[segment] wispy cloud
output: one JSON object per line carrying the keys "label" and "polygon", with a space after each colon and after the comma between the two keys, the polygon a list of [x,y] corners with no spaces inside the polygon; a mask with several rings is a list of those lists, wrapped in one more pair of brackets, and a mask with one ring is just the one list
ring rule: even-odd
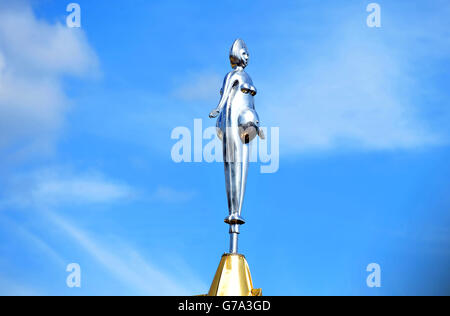
{"label": "wispy cloud", "polygon": [[10,278],[0,274],[0,295],[5,296],[33,296],[42,295],[45,293],[40,289],[34,288]]}
{"label": "wispy cloud", "polygon": [[[148,260],[141,254],[146,252],[129,245],[127,241],[110,235],[101,237],[95,232],[89,232],[78,227],[71,221],[67,220],[61,213],[68,205],[82,205],[86,207],[99,203],[103,205],[136,196],[136,190],[125,184],[110,180],[100,173],[94,171],[81,173],[75,172],[68,168],[54,167],[35,171],[29,175],[16,176],[11,194],[7,199],[2,201],[2,209],[23,208],[29,211],[39,211],[40,222],[34,224],[32,232],[25,224],[20,224],[8,219],[6,211],[0,218],[0,223],[4,224],[12,238],[22,240],[25,245],[23,251],[28,252],[32,251],[41,254],[45,261],[49,259],[60,267],[64,267],[68,262],[59,253],[65,253],[70,246],[66,242],[62,244],[56,244],[56,248],[51,246],[48,241],[49,236],[42,237],[40,233],[50,230],[58,239],[71,240],[76,249],[82,249],[88,257],[82,256],[83,261],[91,260],[100,266],[102,271],[107,271],[120,283],[127,287],[121,294],[158,295],[191,295],[204,292],[207,287],[184,262],[175,270],[166,271],[162,266],[169,266],[163,261],[169,259],[164,255]],[[175,202],[182,202],[191,198],[192,193],[178,191],[165,187],[159,187],[151,197],[152,201]],[[23,294],[40,294],[44,292],[34,292],[20,284],[20,280],[10,279],[11,288],[3,293],[9,295],[16,293]],[[24,216],[29,217],[31,213],[26,212]],[[64,249],[59,248],[63,245]]]}
{"label": "wispy cloud", "polygon": [[87,76],[97,73],[98,63],[96,56],[87,41],[83,31],[75,29],[70,29],[59,23],[51,24],[43,20],[37,19],[30,7],[24,2],[13,3],[9,2],[2,2],[0,13],[0,151],[3,161],[8,158],[17,160],[26,158],[30,153],[39,154],[51,152],[59,129],[63,126],[66,112],[71,102],[64,91],[62,81],[64,75],[77,76]]}
{"label": "wispy cloud", "polygon": [[267,88],[276,86],[277,88],[268,91],[266,100],[261,100],[262,108],[262,121],[279,126],[282,145],[286,152],[293,153],[313,149],[327,150],[347,147],[366,150],[381,150],[401,148],[407,149],[445,143],[445,137],[433,128],[422,116],[414,97],[420,81],[410,76],[410,71],[405,54],[399,54],[386,39],[378,34],[369,39],[365,30],[360,27],[344,25],[338,30],[334,31],[332,36],[322,39],[317,47],[311,47],[307,60],[300,60],[284,73],[285,77],[277,82],[264,82]]}
{"label": "wispy cloud", "polygon": [[187,191],[177,190],[170,187],[160,186],[156,189],[156,190],[151,196],[151,200],[174,203],[179,203],[186,202],[192,199],[196,194],[194,191]]}
{"label": "wispy cloud", "polygon": [[179,85],[173,93],[176,97],[182,100],[187,101],[201,101],[215,99],[219,99],[219,93],[221,86],[223,78],[218,74],[214,72],[208,71],[202,71],[198,73],[190,73],[179,79]]}
{"label": "wispy cloud", "polygon": [[68,168],[57,167],[39,169],[29,174],[16,175],[11,182],[11,189],[7,197],[3,199],[2,204],[6,206],[10,205],[15,206],[28,207],[32,205],[36,207],[41,207],[61,205],[76,204],[108,203],[133,198],[137,195],[136,191],[128,185],[120,182],[109,179],[97,171],[79,172],[74,172]]}
{"label": "wispy cloud", "polygon": [[[174,279],[174,276],[155,266],[154,263],[143,258],[137,250],[119,243],[107,244],[101,242],[63,218],[51,212],[46,212],[47,218],[68,235],[105,269],[117,278],[122,283],[128,285],[133,292],[144,295],[192,295],[198,292],[204,291],[206,287],[201,281],[197,280],[192,283],[193,275],[192,271],[183,271],[187,275]],[[188,284],[184,280],[190,280]]]}
{"label": "wispy cloud", "polygon": [[109,178],[98,170],[79,171],[66,166],[53,166],[39,169],[26,173],[16,174],[7,180],[3,193],[4,197],[0,196],[0,209],[13,208],[30,208],[63,207],[73,205],[89,205],[100,204],[104,205],[119,202],[131,202],[137,200],[146,200],[150,202],[177,203],[183,203],[192,200],[198,193],[194,190],[185,190],[161,185],[147,193],[124,182]]}
{"label": "wispy cloud", "polygon": [[62,256],[43,238],[39,236],[34,232],[25,224],[20,224],[13,220],[7,218],[4,216],[0,218],[0,222],[4,231],[8,231],[9,234],[14,237],[15,240],[22,240],[24,244],[31,251],[38,254],[42,257],[46,259],[51,259],[51,261],[60,267],[65,267],[66,262]]}

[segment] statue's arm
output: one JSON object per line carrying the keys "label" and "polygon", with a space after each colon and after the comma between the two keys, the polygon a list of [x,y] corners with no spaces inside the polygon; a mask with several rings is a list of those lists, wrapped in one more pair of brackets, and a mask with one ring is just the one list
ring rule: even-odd
{"label": "statue's arm", "polygon": [[237,80],[233,74],[233,72],[229,72],[225,77],[221,91],[221,97],[218,105],[215,109],[210,112],[209,117],[212,118],[217,117],[220,112],[224,106],[232,89],[234,85]]}

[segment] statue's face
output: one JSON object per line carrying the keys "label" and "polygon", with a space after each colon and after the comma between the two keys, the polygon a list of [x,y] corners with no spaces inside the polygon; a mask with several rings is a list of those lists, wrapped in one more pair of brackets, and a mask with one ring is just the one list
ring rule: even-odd
{"label": "statue's face", "polygon": [[249,54],[247,50],[248,49],[242,48],[240,51],[240,57],[242,61],[244,67],[246,67],[248,64],[249,58]]}

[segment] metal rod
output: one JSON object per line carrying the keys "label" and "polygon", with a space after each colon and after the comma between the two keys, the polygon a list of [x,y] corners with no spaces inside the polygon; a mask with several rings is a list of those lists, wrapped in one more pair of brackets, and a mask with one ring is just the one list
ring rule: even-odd
{"label": "metal rod", "polygon": [[231,233],[230,236],[230,253],[235,254],[239,253],[238,252],[238,234],[236,233]]}
{"label": "metal rod", "polygon": [[239,253],[238,252],[238,241],[239,229],[239,225],[237,224],[232,224],[234,225],[230,225],[230,253],[235,254]]}

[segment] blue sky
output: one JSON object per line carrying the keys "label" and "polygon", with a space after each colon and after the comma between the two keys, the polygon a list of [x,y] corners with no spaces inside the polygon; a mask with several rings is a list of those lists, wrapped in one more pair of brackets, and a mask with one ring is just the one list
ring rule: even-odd
{"label": "blue sky", "polygon": [[[449,4],[445,1],[381,1],[381,28],[369,28],[366,24],[368,1],[287,1],[282,4],[261,0],[244,6],[239,1],[81,1],[81,29],[65,27],[67,1],[45,0],[41,1],[0,1],[0,294],[117,295],[193,295],[207,292],[222,253],[228,250],[228,230],[222,219],[227,214],[222,163],[173,163],[171,131],[180,125],[193,129],[194,118],[202,118],[204,128],[215,123],[206,116],[217,103],[221,80],[229,70],[228,51],[235,37],[245,39],[251,55],[247,70],[257,87],[256,106],[263,125],[280,129],[280,169],[275,173],[260,173],[259,163],[251,163],[243,214],[248,223],[241,228],[240,249],[249,262],[255,287],[262,287],[264,295],[385,295],[448,294],[450,253],[450,192],[448,181],[450,174],[450,93],[448,88],[450,63]],[[81,268],[81,288],[66,287],[66,265],[77,262]],[[372,262],[381,265],[381,288],[368,288],[366,266]]]}

